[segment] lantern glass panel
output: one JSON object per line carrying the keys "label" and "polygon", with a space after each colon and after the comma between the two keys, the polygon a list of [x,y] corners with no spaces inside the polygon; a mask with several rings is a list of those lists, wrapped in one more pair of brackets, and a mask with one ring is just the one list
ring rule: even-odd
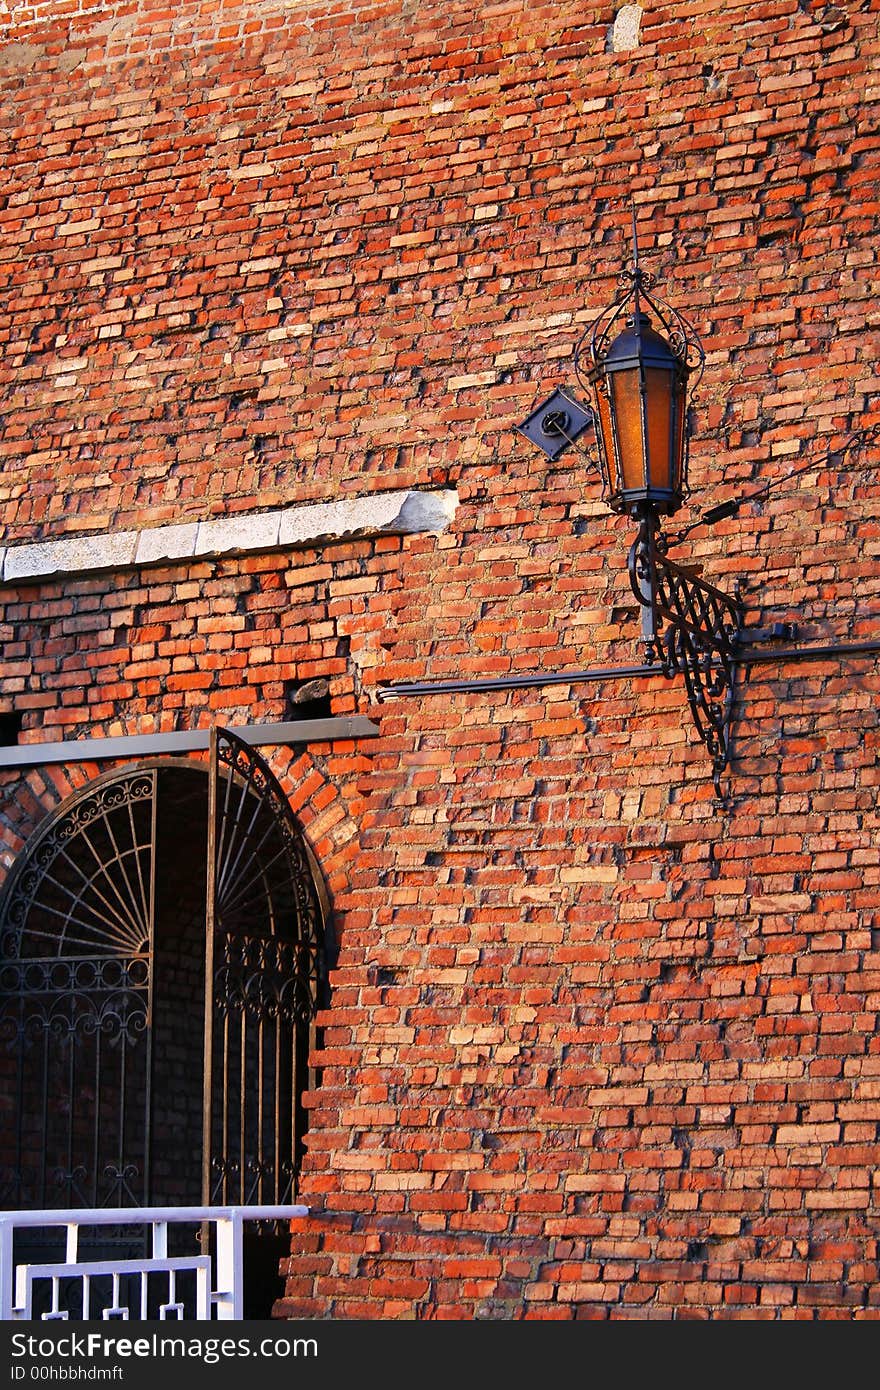
{"label": "lantern glass panel", "polygon": [[646,372],[648,445],[649,449],[649,483],[652,488],[675,491],[676,460],[671,454],[673,443],[672,425],[674,381],[670,372],[665,370],[648,368]]}
{"label": "lantern glass panel", "polygon": [[617,459],[615,449],[610,398],[604,387],[604,383],[600,383],[596,390],[595,397],[597,401],[601,436],[608,474],[608,483],[609,491],[612,495],[618,492],[620,488],[620,482]]}
{"label": "lantern glass panel", "polygon": [[620,453],[620,465],[622,489],[626,491],[645,489],[645,469],[642,438],[642,423],[640,373],[637,366],[632,369],[610,373],[613,393],[614,416]]}
{"label": "lantern glass panel", "polygon": [[687,452],[686,431],[687,412],[686,389],[686,381],[680,378],[676,383],[675,452],[677,474],[676,481],[676,491],[683,492],[686,488],[686,456]]}

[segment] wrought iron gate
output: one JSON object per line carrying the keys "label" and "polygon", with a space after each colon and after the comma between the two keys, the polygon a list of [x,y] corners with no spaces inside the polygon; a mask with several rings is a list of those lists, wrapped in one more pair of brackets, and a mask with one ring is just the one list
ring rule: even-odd
{"label": "wrought iron gate", "polygon": [[265,761],[238,737],[219,729],[212,737],[208,766],[182,758],[107,773],[67,800],[33,836],[14,867],[0,901],[0,1206],[24,1208],[285,1202],[295,1190],[305,1124],[302,1104],[315,1011],[324,982],[324,913],[314,864],[281,788]]}
{"label": "wrought iron gate", "polygon": [[308,1084],[308,1060],[316,1005],[325,981],[323,918],[307,847],[280,786],[264,760],[247,744],[226,730],[214,729],[209,752],[208,867],[205,966],[205,1013],[202,1201],[206,1204],[254,1204],[290,1202],[301,1155],[305,1113],[300,1100]]}

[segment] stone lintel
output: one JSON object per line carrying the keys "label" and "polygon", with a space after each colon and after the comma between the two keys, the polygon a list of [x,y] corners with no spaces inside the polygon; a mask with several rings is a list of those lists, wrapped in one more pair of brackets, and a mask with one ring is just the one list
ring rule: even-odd
{"label": "stone lintel", "polygon": [[95,570],[129,568],[134,562],[139,533],[134,530],[88,536],[81,536],[7,547],[3,563],[3,581],[10,583],[30,582],[68,574],[87,573]]}
{"label": "stone lintel", "polygon": [[401,490],[264,512],[240,513],[225,517],[122,532],[110,532],[0,548],[3,584],[38,582],[64,576],[84,576],[97,572],[146,566],[327,544],[345,536],[439,532],[450,526],[459,501],[455,489],[431,491]]}

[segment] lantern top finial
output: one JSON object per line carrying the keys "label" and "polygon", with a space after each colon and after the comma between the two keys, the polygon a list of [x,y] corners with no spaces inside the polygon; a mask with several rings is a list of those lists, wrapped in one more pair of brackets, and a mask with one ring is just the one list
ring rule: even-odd
{"label": "lantern top finial", "polygon": [[633,271],[635,277],[639,272],[639,255],[636,210],[634,200],[631,204],[632,237],[633,245]]}
{"label": "lantern top finial", "polygon": [[[612,345],[614,330],[631,317],[636,325],[652,322],[645,313],[646,307],[652,311],[673,355],[686,373],[697,372],[691,387],[694,391],[704,366],[705,354],[697,332],[684,316],[654,293],[655,276],[642,267],[640,255],[636,206],[631,203],[632,261],[619,272],[619,291],[611,304],[601,311],[576,345],[573,362],[575,373],[582,389],[590,390],[590,374],[605,359]],[[585,372],[583,360],[585,349],[589,354],[591,366]]]}

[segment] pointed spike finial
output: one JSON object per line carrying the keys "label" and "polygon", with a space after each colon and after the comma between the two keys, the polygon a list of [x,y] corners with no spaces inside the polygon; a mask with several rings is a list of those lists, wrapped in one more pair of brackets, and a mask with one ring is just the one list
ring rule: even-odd
{"label": "pointed spike finial", "polygon": [[644,282],[639,260],[639,254],[636,206],[634,196],[631,200],[631,213],[633,256],[633,266],[631,274],[632,287],[634,296],[633,314],[636,333],[640,333],[641,317],[641,304],[640,291]]}

